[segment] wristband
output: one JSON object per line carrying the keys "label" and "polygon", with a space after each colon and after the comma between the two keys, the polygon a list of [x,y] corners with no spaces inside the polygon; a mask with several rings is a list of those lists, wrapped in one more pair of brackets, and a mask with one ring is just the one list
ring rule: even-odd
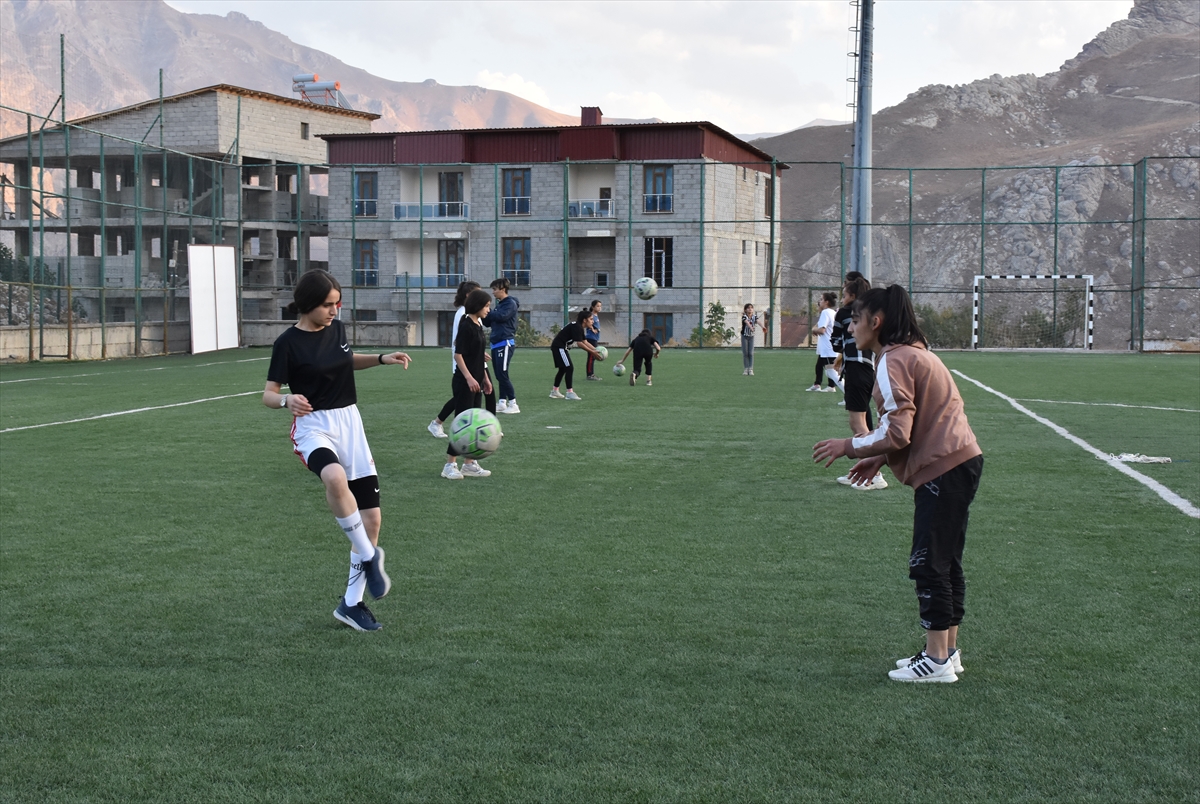
{"label": "wristband", "polygon": [[381,353],[378,356],[378,360],[380,365],[384,365],[384,361],[383,360],[384,355],[385,354]]}

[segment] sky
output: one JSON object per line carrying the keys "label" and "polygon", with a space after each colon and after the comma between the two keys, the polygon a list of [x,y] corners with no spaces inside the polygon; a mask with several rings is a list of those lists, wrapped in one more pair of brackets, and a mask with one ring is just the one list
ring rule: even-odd
{"label": "sky", "polygon": [[[785,132],[816,119],[843,121],[851,118],[853,60],[846,55],[854,49],[855,10],[847,0],[737,0],[733,1],[627,0],[392,1],[166,0],[183,12],[221,14],[236,10],[306,46],[316,48],[381,77],[399,81],[435,80],[444,85],[476,85],[507,91],[557,111],[578,115],[580,106],[600,105],[607,118],[659,118],[671,121],[707,120],[738,134]],[[927,84],[962,84],[992,75],[1043,74],[1055,71],[1098,33],[1129,14],[1133,0],[878,0],[875,5],[874,110],[886,109]]]}

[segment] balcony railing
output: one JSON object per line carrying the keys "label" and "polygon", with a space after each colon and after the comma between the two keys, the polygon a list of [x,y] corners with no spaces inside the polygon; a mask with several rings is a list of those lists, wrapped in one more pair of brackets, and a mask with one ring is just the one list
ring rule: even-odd
{"label": "balcony railing", "polygon": [[502,205],[501,210],[501,214],[506,216],[521,215],[530,215],[530,207],[531,197],[503,197],[501,200]]}
{"label": "balcony railing", "polygon": [[393,203],[394,220],[415,220],[423,218],[427,220],[436,219],[469,219],[469,202],[439,202],[426,204],[414,203]]}
{"label": "balcony railing", "polygon": [[447,273],[429,274],[423,277],[418,274],[396,274],[395,281],[395,288],[425,288],[456,289],[462,281],[466,278],[464,274],[451,274]]}
{"label": "balcony railing", "polygon": [[673,194],[645,194],[643,210],[647,213],[673,213]]}
{"label": "balcony railing", "polygon": [[615,207],[612,199],[579,199],[568,201],[568,218],[613,218],[615,214]]}
{"label": "balcony railing", "polygon": [[354,213],[355,217],[377,217],[377,200],[371,199],[372,200],[362,199],[354,201]]}

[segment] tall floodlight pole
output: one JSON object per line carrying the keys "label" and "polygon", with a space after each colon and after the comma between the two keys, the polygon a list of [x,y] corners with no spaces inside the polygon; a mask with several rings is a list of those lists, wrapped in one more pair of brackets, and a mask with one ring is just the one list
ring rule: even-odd
{"label": "tall floodlight pole", "polygon": [[871,178],[872,156],[872,100],[873,0],[859,0],[859,35],[856,110],[854,133],[851,227],[852,238],[851,268],[861,273],[868,281],[872,281],[872,249],[870,225],[872,218],[872,193]]}

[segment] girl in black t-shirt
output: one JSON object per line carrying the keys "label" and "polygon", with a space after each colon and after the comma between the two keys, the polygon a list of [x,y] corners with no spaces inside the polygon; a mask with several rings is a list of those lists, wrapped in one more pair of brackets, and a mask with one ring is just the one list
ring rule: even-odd
{"label": "girl in black t-shirt", "polygon": [[[373,631],[382,627],[362,602],[364,589],[377,599],[388,593],[391,583],[384,569],[384,550],[377,546],[381,523],[378,480],[357,407],[353,372],[379,365],[409,365],[410,357],[401,351],[387,354],[355,354],[350,348],[343,324],[336,318],[341,305],[341,288],[335,278],[323,270],[311,270],[299,279],[289,311],[300,314],[297,322],[275,340],[262,401],[267,408],[288,410],[294,416],[291,431],[294,452],[324,484],[329,507],[352,545],[350,578],[344,595],[333,615],[337,620],[359,631]],[[280,392],[285,384],[290,388],[288,393]]]}
{"label": "girl in black t-shirt", "polygon": [[[483,397],[492,393],[492,384],[485,365],[486,341],[481,320],[490,310],[491,295],[481,289],[474,289],[467,295],[464,306],[465,314],[459,324],[454,346],[454,358],[457,370],[452,379],[455,416],[468,409],[482,407]],[[447,461],[441,475],[448,479],[461,479],[465,476],[487,477],[491,472],[479,466],[477,462],[465,462],[461,471],[457,468],[457,455],[451,442],[447,449]]]}
{"label": "girl in black t-shirt", "polygon": [[640,373],[644,361],[647,387],[652,385],[652,364],[653,358],[658,356],[661,351],[661,347],[649,329],[644,329],[633,340],[619,362],[622,364],[632,351],[634,358],[634,363],[629,382],[632,387],[636,384],[636,380]]}
{"label": "girl in black t-shirt", "polygon": [[[575,323],[569,324],[561,329],[554,338],[550,347],[557,372],[550,397],[554,399],[580,400],[581,398],[573,390],[573,367],[568,351],[572,345],[577,345],[599,360],[603,360],[598,350],[586,340],[585,322],[591,319],[592,313],[590,309],[584,309],[578,313]],[[564,396],[559,389],[561,383],[565,376],[567,392]]]}

